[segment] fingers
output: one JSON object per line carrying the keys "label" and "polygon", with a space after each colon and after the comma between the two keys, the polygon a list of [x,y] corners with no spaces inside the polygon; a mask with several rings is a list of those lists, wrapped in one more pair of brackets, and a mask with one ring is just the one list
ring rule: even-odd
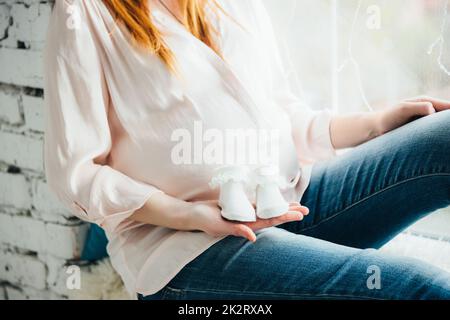
{"label": "fingers", "polygon": [[422,116],[427,116],[436,112],[434,108],[432,103],[428,101],[419,101],[415,102],[405,102],[401,105],[405,113],[406,112],[409,117]]}
{"label": "fingers", "polygon": [[256,236],[253,230],[248,226],[244,224],[235,224],[233,227],[234,230],[232,234],[235,236],[245,238],[252,242],[255,242],[256,240]]}
{"label": "fingers", "polygon": [[309,213],[309,209],[299,204],[294,202],[289,204],[289,212],[277,217],[269,219],[259,219],[255,222],[243,223],[226,222],[230,230],[229,234],[238,237],[242,237],[247,239],[252,242],[256,242],[256,236],[254,231],[290,222],[303,220],[304,216]]}
{"label": "fingers", "polygon": [[259,219],[255,222],[247,223],[244,224],[253,230],[258,230],[290,222],[296,221],[300,221],[304,218],[303,214],[297,211],[289,211],[289,212],[278,217],[267,219]]}
{"label": "fingers", "polygon": [[271,226],[276,226],[285,223],[295,221],[299,221],[303,220],[304,217],[302,213],[295,211],[289,211],[289,212],[281,216],[269,219],[267,221],[270,225]]}
{"label": "fingers", "polygon": [[406,100],[408,102],[430,102],[435,110],[438,111],[449,110],[450,108],[450,101],[442,99],[435,98],[426,96],[422,96],[420,97],[414,98]]}
{"label": "fingers", "polygon": [[294,202],[289,204],[289,211],[297,211],[301,213],[305,216],[309,214],[309,209],[307,207],[303,206],[299,203]]}

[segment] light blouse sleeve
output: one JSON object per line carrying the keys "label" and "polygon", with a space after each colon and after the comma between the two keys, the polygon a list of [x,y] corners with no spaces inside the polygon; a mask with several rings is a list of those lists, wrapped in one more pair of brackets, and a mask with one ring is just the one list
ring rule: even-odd
{"label": "light blouse sleeve", "polygon": [[333,114],[330,110],[315,111],[301,101],[301,98],[292,89],[292,80],[289,75],[293,72],[289,73],[282,58],[270,17],[267,12],[266,9],[260,0],[252,0],[260,27],[261,44],[265,46],[269,57],[270,70],[271,76],[271,94],[275,102],[287,112],[291,120],[293,137],[300,162],[306,164],[310,164],[320,160],[325,160],[336,155],[336,151],[331,142],[330,129],[330,125]]}
{"label": "light blouse sleeve", "polygon": [[[148,200],[154,194],[160,191],[156,187],[137,181],[107,165],[102,165],[110,152],[112,142],[108,120],[109,96],[100,60],[99,50],[96,49],[94,34],[90,29],[90,21],[82,0],[58,0],[55,4],[49,26],[44,57],[45,77],[46,123],[44,150],[46,176],[49,186],[63,203],[72,209],[73,214],[81,219],[98,224],[109,232],[117,232],[118,227]],[[72,12],[79,21],[70,21]]]}

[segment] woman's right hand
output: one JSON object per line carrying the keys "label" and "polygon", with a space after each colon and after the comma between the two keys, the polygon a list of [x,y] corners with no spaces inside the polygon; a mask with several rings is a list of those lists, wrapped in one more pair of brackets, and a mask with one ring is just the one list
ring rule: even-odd
{"label": "woman's right hand", "polygon": [[232,235],[245,238],[252,242],[256,241],[255,231],[289,222],[302,220],[309,212],[308,208],[302,206],[298,203],[291,203],[290,205],[289,212],[276,218],[266,219],[258,219],[254,222],[234,222],[226,220],[221,216],[221,212],[217,201],[207,201],[205,202],[198,202],[192,203],[189,216],[192,229],[200,230],[210,235],[215,237]]}

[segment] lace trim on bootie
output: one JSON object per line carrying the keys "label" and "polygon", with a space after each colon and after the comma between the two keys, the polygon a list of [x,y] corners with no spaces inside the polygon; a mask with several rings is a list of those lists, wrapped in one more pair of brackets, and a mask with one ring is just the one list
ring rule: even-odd
{"label": "lace trim on bootie", "polygon": [[222,167],[217,169],[214,175],[209,183],[210,188],[214,189],[220,186],[229,181],[242,182],[247,183],[249,178],[248,169],[242,166],[228,166]]}

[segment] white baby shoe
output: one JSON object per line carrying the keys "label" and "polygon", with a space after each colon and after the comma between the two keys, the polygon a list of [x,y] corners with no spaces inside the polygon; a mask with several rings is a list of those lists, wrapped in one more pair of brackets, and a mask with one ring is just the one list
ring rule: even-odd
{"label": "white baby shoe", "polygon": [[289,210],[289,205],[285,200],[280,191],[280,186],[283,184],[279,175],[279,171],[277,166],[268,165],[257,168],[254,172],[254,182],[256,185],[256,216],[262,219],[268,219],[280,216],[288,212]]}
{"label": "white baby shoe", "polygon": [[221,213],[224,218],[231,221],[250,222],[256,221],[256,214],[253,206],[247,197],[245,190],[245,186],[249,179],[248,168],[241,166],[227,166],[217,169],[215,174],[210,183],[210,188],[215,188],[220,187],[219,205],[221,208]]}

